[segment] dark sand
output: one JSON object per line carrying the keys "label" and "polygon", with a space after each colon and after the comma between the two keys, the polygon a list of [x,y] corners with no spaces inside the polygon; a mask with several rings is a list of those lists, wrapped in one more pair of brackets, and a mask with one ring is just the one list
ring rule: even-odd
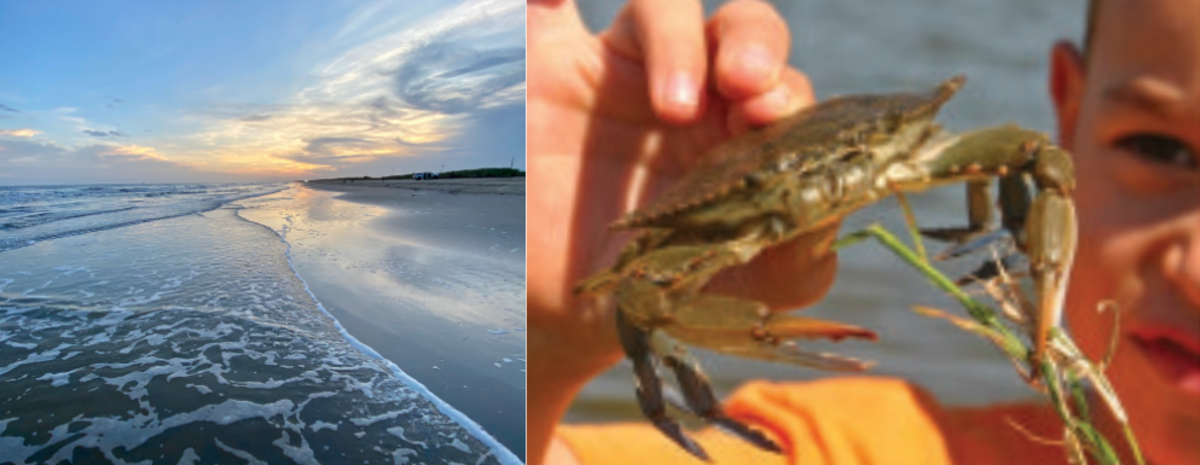
{"label": "dark sand", "polygon": [[408,179],[379,181],[381,180],[361,180],[353,181],[327,180],[309,181],[306,185],[338,191],[336,186],[355,187],[361,186],[372,187],[384,187],[431,192],[437,192],[451,194],[485,194],[525,196],[525,178],[521,178],[471,178],[424,180],[414,180]]}
{"label": "dark sand", "polygon": [[299,183],[291,191],[290,212],[242,211],[244,215],[286,232],[294,264],[320,302],[357,339],[379,352],[451,405],[473,419],[519,457],[524,458],[525,428],[525,203],[523,178],[360,183],[322,182]]}

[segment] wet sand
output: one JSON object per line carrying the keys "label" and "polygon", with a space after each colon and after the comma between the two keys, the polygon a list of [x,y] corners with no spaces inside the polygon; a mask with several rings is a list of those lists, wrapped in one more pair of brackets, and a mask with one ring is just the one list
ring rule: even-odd
{"label": "wet sand", "polygon": [[475,194],[514,195],[525,196],[525,177],[517,178],[477,178],[418,180],[407,179],[382,181],[378,180],[357,181],[323,180],[311,181],[305,184],[313,187],[337,191],[342,187],[383,187],[428,192],[436,192],[450,194]]}
{"label": "wet sand", "polygon": [[392,181],[382,184],[327,182],[300,183],[280,194],[280,201],[242,211],[242,215],[285,233],[297,271],[320,302],[353,336],[399,366],[442,399],[471,418],[520,457],[524,457],[525,365],[524,178],[430,181]]}

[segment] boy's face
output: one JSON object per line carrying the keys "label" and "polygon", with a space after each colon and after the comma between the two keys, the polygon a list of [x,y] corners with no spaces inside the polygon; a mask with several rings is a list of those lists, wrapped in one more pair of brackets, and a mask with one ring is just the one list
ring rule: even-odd
{"label": "boy's face", "polygon": [[1135,431],[1148,457],[1158,464],[1200,464],[1200,202],[1200,0],[1102,0],[1086,65],[1073,47],[1061,43],[1054,51],[1051,81],[1063,144],[1075,153],[1078,188],[1076,194],[1081,234],[1068,302],[1069,323],[1087,352],[1095,359],[1104,353],[1112,326],[1112,315],[1096,313],[1097,302],[1113,298],[1120,310],[1119,349],[1108,374],[1131,415]]}

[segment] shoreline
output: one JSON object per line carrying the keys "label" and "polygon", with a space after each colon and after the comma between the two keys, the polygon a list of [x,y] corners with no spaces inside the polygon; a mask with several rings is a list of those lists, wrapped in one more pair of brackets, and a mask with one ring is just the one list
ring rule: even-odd
{"label": "shoreline", "polygon": [[349,188],[360,187],[403,189],[415,191],[440,192],[453,195],[467,194],[514,195],[525,196],[525,177],[510,177],[508,178],[459,178],[424,180],[400,179],[378,180],[316,180],[300,182],[301,185],[319,189],[342,192],[339,187]]}
{"label": "shoreline", "polygon": [[381,186],[342,185],[338,183],[296,183],[279,197],[292,207],[278,212],[270,207],[242,210],[246,217],[280,232],[292,248],[294,267],[326,311],[353,337],[477,424],[516,455],[524,458],[524,337],[524,205],[523,178],[515,178],[521,182],[452,182],[422,181]]}
{"label": "shoreline", "polygon": [[524,463],[523,452],[521,457],[516,457],[511,449],[501,444],[477,422],[439,397],[420,381],[408,374],[393,362],[382,355],[374,348],[355,337],[320,301],[295,267],[290,245],[286,240],[286,236],[280,234],[280,240],[288,245],[285,254],[290,268],[319,309],[328,316],[347,342],[368,356],[385,362],[390,372],[404,384],[424,397],[435,406],[437,410],[465,428],[477,439],[488,446],[502,464]]}

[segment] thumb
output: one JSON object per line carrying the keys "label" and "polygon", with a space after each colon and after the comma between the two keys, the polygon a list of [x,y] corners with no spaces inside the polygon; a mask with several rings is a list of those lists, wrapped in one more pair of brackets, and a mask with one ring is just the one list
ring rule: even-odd
{"label": "thumb", "polygon": [[543,38],[547,35],[556,35],[566,33],[586,33],[586,27],[583,23],[575,0],[527,0],[526,7],[528,40],[532,42]]}

